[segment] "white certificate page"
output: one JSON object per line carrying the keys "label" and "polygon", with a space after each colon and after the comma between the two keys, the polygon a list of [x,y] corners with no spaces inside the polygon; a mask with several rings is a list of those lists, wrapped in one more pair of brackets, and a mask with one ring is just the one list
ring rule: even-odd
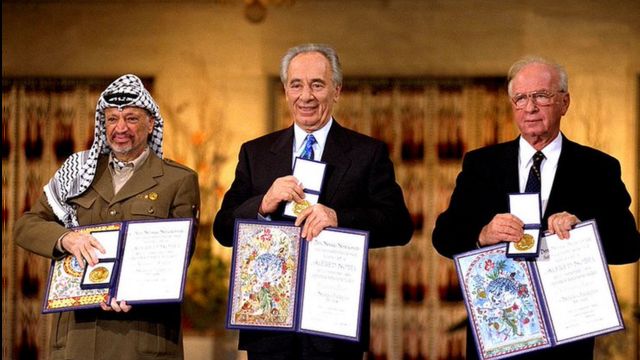
{"label": "white certificate page", "polygon": [[121,270],[115,296],[118,300],[135,301],[144,301],[173,300],[178,302],[181,298],[182,283],[185,275],[191,224],[189,220],[140,223],[132,223],[128,225],[122,260]]}
{"label": "white certificate page", "polygon": [[553,328],[558,343],[582,336],[593,336],[597,334],[614,330],[622,325],[615,295],[611,284],[607,266],[598,245],[596,231],[594,226],[592,222],[587,226],[577,227],[571,231],[569,239],[561,240],[555,235],[544,238],[541,245],[541,254],[536,263],[545,299]]}
{"label": "white certificate page", "polygon": [[365,258],[367,254],[366,243],[366,233],[349,233],[329,229],[325,229],[313,241],[309,242],[306,263],[306,271],[304,275],[304,293],[302,301],[300,327],[301,331],[318,332],[356,339],[359,334],[359,323],[361,311],[361,297],[364,290],[365,272]]}

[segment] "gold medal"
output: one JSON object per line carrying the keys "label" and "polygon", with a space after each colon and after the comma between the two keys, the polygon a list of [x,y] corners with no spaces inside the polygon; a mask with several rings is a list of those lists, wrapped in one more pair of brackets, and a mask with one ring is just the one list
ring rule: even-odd
{"label": "gold medal", "polygon": [[535,242],[533,236],[525,233],[521,239],[517,242],[514,245],[517,250],[521,251],[525,251],[530,249],[534,246]]}
{"label": "gold medal", "polygon": [[311,205],[307,200],[303,200],[299,203],[295,203],[293,207],[293,212],[296,216],[298,215],[307,208],[311,206]]}
{"label": "gold medal", "polygon": [[97,267],[92,270],[89,275],[89,278],[91,282],[96,283],[100,283],[107,279],[109,275],[109,271],[106,267],[100,266],[102,267]]}

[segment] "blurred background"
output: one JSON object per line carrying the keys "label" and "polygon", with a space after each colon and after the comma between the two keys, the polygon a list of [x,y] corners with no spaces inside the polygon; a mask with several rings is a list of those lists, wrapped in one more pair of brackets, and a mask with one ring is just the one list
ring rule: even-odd
{"label": "blurred background", "polygon": [[[572,103],[561,128],[568,138],[600,149],[620,159],[623,179],[633,198],[632,210],[638,218],[640,158],[640,2],[628,0],[614,2],[582,1],[349,0],[280,0],[70,1],[2,1],[2,66],[3,86],[2,155],[3,359],[47,359],[49,316],[40,315],[49,261],[19,249],[12,238],[12,224],[30,206],[57,167],[70,153],[88,148],[92,140],[95,103],[100,92],[117,77],[129,72],[141,76],[158,102],[165,121],[165,156],[190,166],[199,172],[202,197],[201,228],[185,291],[185,343],[187,359],[244,359],[244,354],[236,351],[236,332],[224,330],[230,249],[220,247],[209,231],[223,195],[232,181],[241,143],[290,124],[278,78],[279,61],[288,48],[306,42],[328,43],[336,48],[343,64],[345,84],[335,117],[342,124],[386,141],[417,229],[411,243],[405,247],[370,251],[369,264],[373,288],[371,359],[464,359],[464,327],[465,311],[452,262],[439,256],[432,248],[430,234],[437,214],[446,208],[465,151],[516,137],[517,131],[510,118],[505,79],[510,64],[527,53],[550,57],[567,67]],[[638,320],[639,279],[638,264],[610,267],[627,330],[598,338],[598,359],[638,359],[640,338]]]}

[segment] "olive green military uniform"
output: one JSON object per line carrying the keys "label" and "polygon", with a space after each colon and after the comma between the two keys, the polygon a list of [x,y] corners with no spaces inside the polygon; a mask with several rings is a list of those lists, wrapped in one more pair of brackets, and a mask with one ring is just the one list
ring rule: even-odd
{"label": "olive green military uniform", "polygon": [[[136,305],[127,313],[90,309],[54,314],[51,342],[51,359],[179,359],[183,357],[180,304],[165,305]],[[76,209],[79,226],[128,220],[158,219],[190,217],[197,219],[200,204],[197,174],[193,170],[169,160],[162,160],[152,151],[145,161],[118,193],[114,195],[112,177],[108,168],[108,155],[101,155],[98,162],[95,177],[89,189],[79,196],[67,201]],[[14,234],[17,243],[25,249],[50,258],[61,255],[55,248],[57,240],[68,231],[56,218],[44,193],[27,213],[17,221]],[[192,251],[196,243],[192,242]]]}

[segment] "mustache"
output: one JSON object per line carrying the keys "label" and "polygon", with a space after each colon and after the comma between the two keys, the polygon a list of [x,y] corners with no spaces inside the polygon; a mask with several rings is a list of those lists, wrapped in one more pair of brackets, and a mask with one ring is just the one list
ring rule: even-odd
{"label": "mustache", "polygon": [[120,132],[114,132],[109,136],[109,140],[110,139],[114,140],[113,139],[118,136],[122,136],[133,137],[134,135],[132,131],[126,130],[128,131]]}

